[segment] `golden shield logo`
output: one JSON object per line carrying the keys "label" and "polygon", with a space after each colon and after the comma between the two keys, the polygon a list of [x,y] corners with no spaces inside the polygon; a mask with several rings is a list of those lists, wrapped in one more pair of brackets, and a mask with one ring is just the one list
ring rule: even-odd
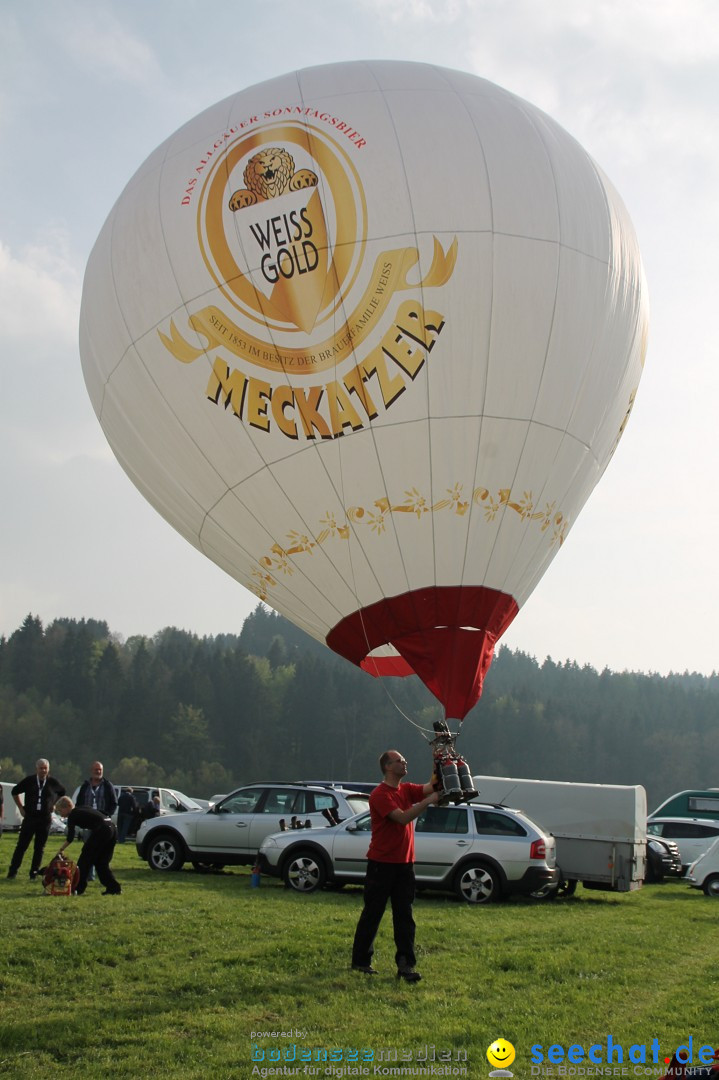
{"label": "golden shield logo", "polygon": [[205,186],[198,213],[199,243],[208,269],[222,293],[250,320],[296,338],[298,330],[309,336],[317,326],[334,317],[339,299],[351,289],[362,260],[367,228],[367,212],[359,178],[346,153],[325,135],[296,124],[273,125],[240,139],[216,165]]}
{"label": "golden shield logo", "polygon": [[[435,237],[431,261],[424,276],[419,272],[420,254],[416,247],[397,248],[367,257],[368,209],[360,176],[348,153],[330,133],[295,121],[270,123],[238,137],[215,159],[198,195],[196,221],[197,245],[219,299],[191,313],[188,324],[207,344],[202,350],[185,338],[172,319],[158,336],[175,358],[185,363],[216,349],[207,396],[216,403],[222,402],[254,427],[269,431],[273,425],[289,437],[334,438],[349,426],[355,431],[396,400],[404,386],[404,376],[387,370],[388,356],[413,380],[445,322],[439,312],[424,312],[421,290],[444,285],[455,270],[457,239],[445,253]],[[297,390],[297,381],[343,368],[343,381]],[[379,328],[385,329],[387,340],[370,350],[362,343]],[[382,404],[376,406],[368,381],[378,382]],[[226,354],[243,361],[239,370],[228,367]],[[270,383],[246,372],[263,368]],[[416,296],[395,306],[398,292]],[[250,416],[248,402],[266,402]],[[277,378],[288,379],[290,384],[275,385]],[[350,394],[362,408],[351,407]],[[324,400],[325,418],[318,406]],[[425,353],[420,362],[418,344]]]}

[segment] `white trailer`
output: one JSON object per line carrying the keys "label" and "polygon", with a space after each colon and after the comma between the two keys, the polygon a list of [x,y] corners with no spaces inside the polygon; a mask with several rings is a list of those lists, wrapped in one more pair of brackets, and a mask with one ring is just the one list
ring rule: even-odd
{"label": "white trailer", "polygon": [[19,830],[22,820],[21,816],[11,793],[14,783],[2,782],[3,796],[3,809],[2,824],[3,830]]}
{"label": "white trailer", "polygon": [[561,872],[560,892],[572,893],[578,881],[587,888],[621,892],[640,889],[645,875],[647,810],[646,793],[642,786],[622,786],[551,781],[478,775],[473,778],[481,801],[500,804],[522,810],[535,822],[553,834],[556,840],[557,862]]}

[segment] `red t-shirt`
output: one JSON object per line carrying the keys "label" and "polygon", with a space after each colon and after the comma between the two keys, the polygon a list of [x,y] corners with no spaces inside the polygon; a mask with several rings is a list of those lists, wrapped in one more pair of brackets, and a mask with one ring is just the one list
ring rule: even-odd
{"label": "red t-shirt", "polygon": [[369,803],[372,830],[370,846],[367,855],[368,859],[380,862],[397,863],[414,863],[414,822],[404,825],[391,820],[388,815],[395,809],[407,810],[425,797],[422,784],[402,783],[396,789],[383,782],[370,795]]}

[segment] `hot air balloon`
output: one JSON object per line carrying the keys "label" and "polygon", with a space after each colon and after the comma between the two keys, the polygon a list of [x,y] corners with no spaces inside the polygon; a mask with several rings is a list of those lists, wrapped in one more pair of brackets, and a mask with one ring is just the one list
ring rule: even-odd
{"label": "hot air balloon", "polygon": [[349,660],[374,674],[417,674],[443,705],[447,721],[461,721],[478,698],[496,643],[531,594],[611,458],[632,408],[646,352],[647,300],[639,249],[627,212],[607,177],[576,141],[538,108],[480,77],[425,64],[374,61],[324,65],[288,74],[234,94],[190,121],[149,156],[117,200],[90,255],[83,291],[80,336],[84,379],[103,430],[123,469],[156,509],[191,543],[267,604]]}

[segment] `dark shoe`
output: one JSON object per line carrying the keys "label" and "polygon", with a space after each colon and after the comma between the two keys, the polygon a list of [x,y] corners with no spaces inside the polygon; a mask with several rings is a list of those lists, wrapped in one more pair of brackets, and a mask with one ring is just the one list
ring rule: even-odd
{"label": "dark shoe", "polygon": [[31,870],[29,874],[30,880],[36,880],[39,872],[36,870]]}
{"label": "dark shoe", "polygon": [[411,983],[420,982],[423,976],[413,968],[406,967],[398,969],[397,974],[397,978]]}
{"label": "dark shoe", "polygon": [[352,964],[352,971],[357,971],[363,973],[367,975],[377,975],[379,972],[370,965],[358,965]]}
{"label": "dark shoe", "polygon": [[421,980],[421,974],[415,970],[413,965],[409,964],[403,956],[398,956],[397,961],[398,970],[397,973],[397,979],[403,979],[408,982],[417,982]]}
{"label": "dark shoe", "polygon": [[17,871],[11,870],[9,870],[7,874],[7,878],[10,879],[15,879],[17,875]]}
{"label": "dark shoe", "polygon": [[120,887],[115,889],[107,889],[103,890],[102,895],[120,895],[122,891]]}

